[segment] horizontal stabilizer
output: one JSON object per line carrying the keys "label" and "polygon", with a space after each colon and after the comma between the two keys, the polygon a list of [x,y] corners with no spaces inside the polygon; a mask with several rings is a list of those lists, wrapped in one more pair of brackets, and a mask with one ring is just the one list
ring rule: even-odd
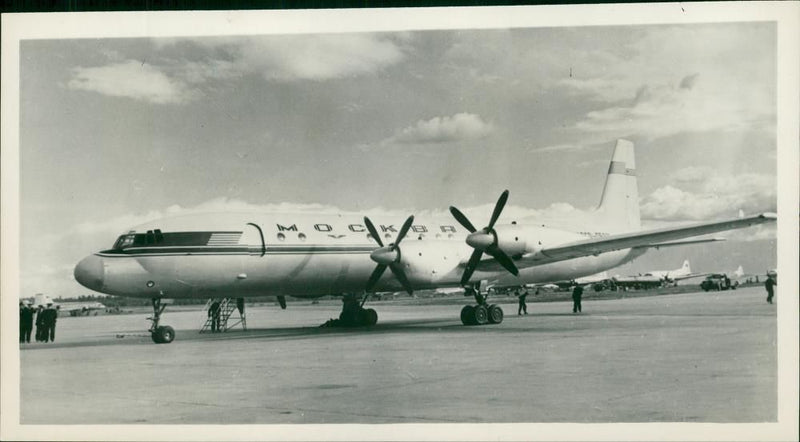
{"label": "horizontal stabilizer", "polygon": [[653,244],[663,243],[681,239],[751,226],[777,220],[777,215],[773,213],[764,213],[759,215],[720,221],[694,224],[682,227],[673,228],[673,227],[613,235],[599,238],[578,241],[549,249],[545,248],[532,257],[536,265],[587,256],[598,255],[602,253],[629,248],[649,247]]}

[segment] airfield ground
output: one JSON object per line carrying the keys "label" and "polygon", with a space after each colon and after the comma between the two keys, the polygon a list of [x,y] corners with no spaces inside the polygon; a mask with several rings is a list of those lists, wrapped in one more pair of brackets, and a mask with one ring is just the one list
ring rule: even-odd
{"label": "airfield ground", "polygon": [[378,325],[369,329],[318,328],[321,323],[338,315],[339,303],[291,303],[286,311],[270,305],[248,308],[248,331],[235,330],[222,334],[198,334],[205,312],[186,306],[167,309],[162,323],[175,327],[178,338],[170,345],[154,345],[146,333],[146,314],[59,318],[56,344],[26,344],[21,347],[20,424],[173,424],[577,422],[774,422],[777,418],[776,305],[766,305],[761,288],[747,288],[728,292],[702,292],[607,300],[584,299],[584,313],[572,315],[570,302],[529,303],[529,316],[517,316],[514,298],[503,298],[506,320],[498,326],[463,327],[458,318],[460,307],[454,303],[374,303],[381,317]]}

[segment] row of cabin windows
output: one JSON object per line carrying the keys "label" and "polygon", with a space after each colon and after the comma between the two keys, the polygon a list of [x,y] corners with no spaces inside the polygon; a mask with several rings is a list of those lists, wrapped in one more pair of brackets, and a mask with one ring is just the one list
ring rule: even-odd
{"label": "row of cabin windows", "polygon": [[[149,230],[145,233],[131,233],[120,236],[117,240],[112,248],[116,250],[125,249],[131,247],[162,246],[203,246],[207,245],[211,236],[212,232],[182,232],[164,233],[159,229]],[[279,232],[276,237],[280,241],[286,241],[286,234]],[[306,235],[300,232],[297,237],[302,241],[306,241]],[[384,237],[391,240],[392,235],[387,233]],[[425,237],[421,233],[417,238],[421,240]],[[453,234],[448,234],[447,238],[453,238]],[[369,240],[372,236],[368,234],[366,236]],[[435,237],[440,238],[441,234],[436,234]]]}
{"label": "row of cabin windows", "polygon": [[[276,236],[277,239],[282,242],[286,240],[286,235],[280,231]],[[307,238],[304,233],[300,233],[296,236],[302,241],[305,241]],[[418,240],[421,240],[425,238],[425,234],[419,234],[417,237]],[[392,234],[387,233],[384,235],[386,239],[392,239]],[[437,232],[434,237],[438,239],[443,236]],[[366,237],[368,240],[372,238],[372,234],[366,234]],[[452,238],[455,236],[451,233],[447,235],[447,238]]]}

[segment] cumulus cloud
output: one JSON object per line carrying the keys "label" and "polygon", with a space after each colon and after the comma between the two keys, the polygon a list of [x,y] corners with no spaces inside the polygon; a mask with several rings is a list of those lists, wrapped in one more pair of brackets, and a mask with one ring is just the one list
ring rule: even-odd
{"label": "cumulus cloud", "polygon": [[451,116],[437,117],[427,120],[418,121],[415,125],[404,128],[391,138],[384,140],[383,144],[437,144],[484,138],[494,131],[494,125],[486,122],[478,115],[467,113],[461,113]]}
{"label": "cumulus cloud", "polygon": [[[67,86],[73,89],[87,90],[110,96],[131,98],[157,104],[179,104],[198,98],[201,86],[211,81],[250,75],[259,75],[269,81],[326,80],[373,73],[404,60],[403,41],[403,35],[355,34],[272,36],[239,38],[169,39],[155,43],[156,56],[151,64],[130,60],[120,61],[120,53],[106,53],[109,64],[93,67],[76,67]],[[202,54],[195,59],[172,58],[167,55],[175,45],[191,44]]]}
{"label": "cumulus cloud", "polygon": [[570,94],[595,101],[599,105],[570,128],[573,144],[592,145],[601,135],[610,138],[634,136],[649,140],[690,132],[764,130],[775,131],[775,51],[763,50],[774,44],[774,27],[767,25],[704,25],[674,26],[639,28],[632,30],[637,36],[633,42],[618,48],[606,48],[604,53],[609,60],[601,65],[583,64],[574,77],[559,79],[554,86]]}
{"label": "cumulus cloud", "polygon": [[73,69],[72,76],[67,85],[70,89],[91,91],[106,95],[118,97],[125,97],[158,104],[177,104],[186,102],[194,98],[196,94],[187,84],[182,81],[171,78],[155,66],[134,60],[128,60],[97,67],[78,67]]}
{"label": "cumulus cloud", "polygon": [[235,50],[236,62],[245,70],[256,72],[269,79],[287,81],[303,79],[324,80],[371,73],[401,61],[405,57],[398,42],[389,37],[375,34],[338,34],[336,35],[313,35],[248,39]]}
{"label": "cumulus cloud", "polygon": [[[777,191],[775,177],[751,173],[746,173],[733,176],[719,174],[709,168],[691,167],[675,172],[671,180],[675,185],[668,185],[659,188],[641,200],[641,212],[643,217],[660,220],[701,220],[725,217],[735,217],[740,209],[747,214],[751,214],[768,211],[775,211],[777,204]],[[681,189],[682,185],[691,185],[692,191]]]}

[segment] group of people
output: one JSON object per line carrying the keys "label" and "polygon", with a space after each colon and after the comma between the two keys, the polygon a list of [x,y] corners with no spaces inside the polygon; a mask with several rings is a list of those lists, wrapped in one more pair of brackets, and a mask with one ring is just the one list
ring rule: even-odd
{"label": "group of people", "polygon": [[19,343],[30,343],[31,335],[35,324],[36,328],[34,336],[36,342],[54,342],[55,338],[55,332],[58,312],[52,303],[48,303],[46,307],[40,305],[36,308],[26,302],[20,301],[20,328]]}
{"label": "group of people", "polygon": [[[527,309],[526,299],[529,293],[527,288],[523,287],[521,291],[518,289],[514,292],[518,298],[518,315],[528,314]],[[575,285],[572,292],[573,306],[573,313],[580,313],[582,308],[581,304],[583,289],[582,285]],[[539,295],[539,289],[537,286],[535,295]]]}

